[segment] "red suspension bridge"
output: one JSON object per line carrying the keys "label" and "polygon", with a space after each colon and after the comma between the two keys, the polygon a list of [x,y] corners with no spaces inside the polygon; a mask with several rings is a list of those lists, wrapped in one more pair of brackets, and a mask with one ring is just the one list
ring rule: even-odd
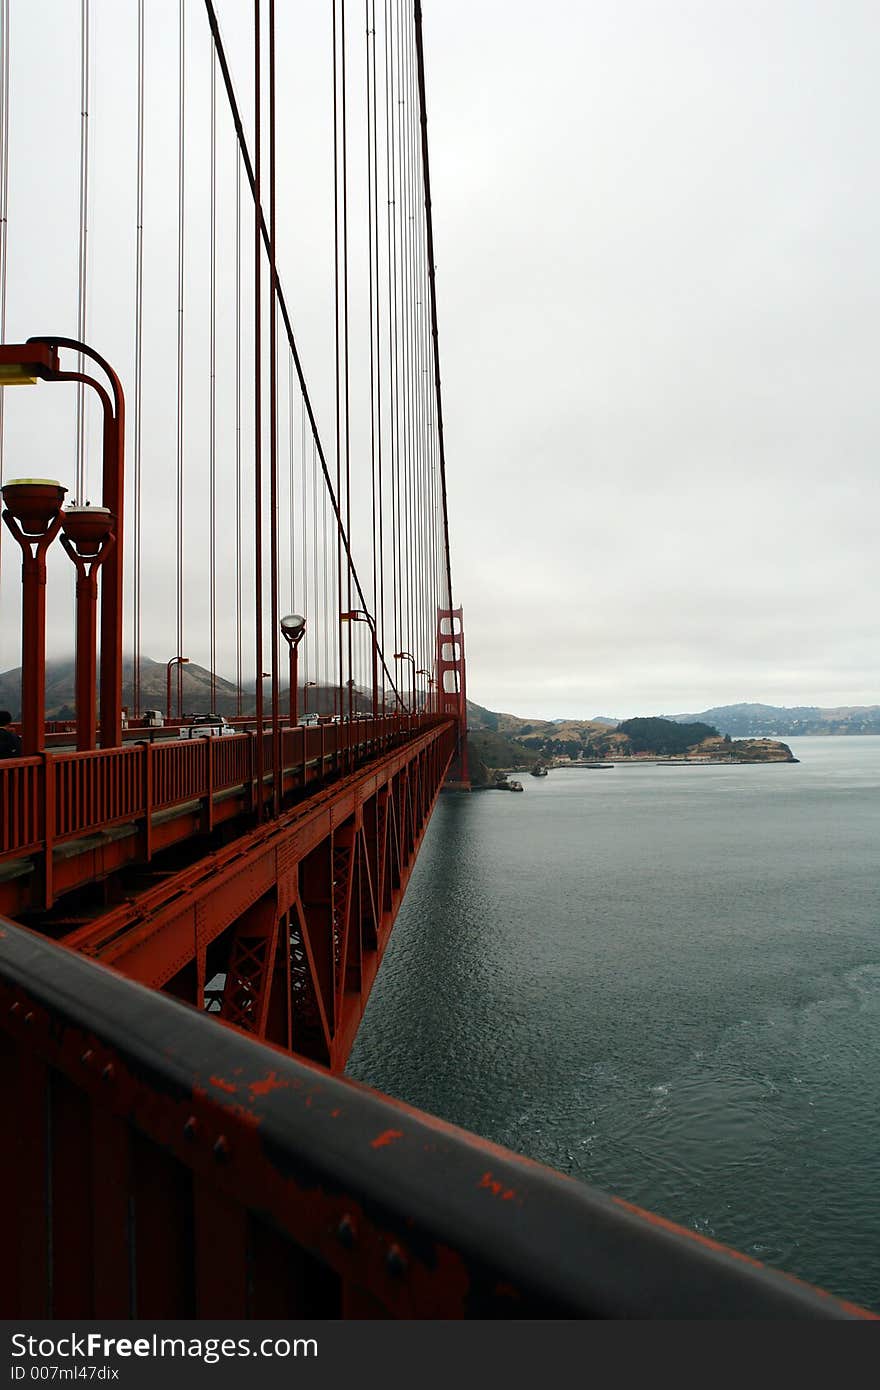
{"label": "red suspension bridge", "polygon": [[[467,789],[464,632],[452,588],[420,4],[333,1],[307,25],[296,6],[82,1],[53,14],[70,31],[45,70],[44,7],[0,0],[0,383],[4,653],[21,610],[20,754],[0,762],[0,1075],[15,1134],[0,1152],[10,1234],[0,1265],[0,1306],[7,1315],[62,1317],[303,1314],[365,1316],[708,1315],[849,1316],[857,1311],[340,1078],[435,803],[444,785]],[[75,627],[75,722],[46,721],[46,659]],[[184,666],[198,662],[208,671],[210,716],[228,672],[236,702],[230,723],[184,720]],[[167,659],[166,719],[145,708],[147,651]]]}

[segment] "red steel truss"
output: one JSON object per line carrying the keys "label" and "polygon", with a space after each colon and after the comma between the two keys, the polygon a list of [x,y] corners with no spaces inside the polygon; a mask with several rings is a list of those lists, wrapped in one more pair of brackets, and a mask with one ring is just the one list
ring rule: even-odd
{"label": "red steel truss", "polygon": [[258,1037],[341,1072],[347,1059],[430,815],[456,748],[454,724],[430,718],[403,743],[312,794],[307,801],[202,857],[193,865],[162,877],[150,888],[61,937],[64,944],[157,989],[163,989]]}

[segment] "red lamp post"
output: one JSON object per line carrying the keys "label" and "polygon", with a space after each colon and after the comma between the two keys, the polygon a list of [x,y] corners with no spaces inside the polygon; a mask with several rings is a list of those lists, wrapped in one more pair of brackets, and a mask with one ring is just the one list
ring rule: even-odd
{"label": "red lamp post", "polygon": [[76,627],[76,696],[77,748],[82,751],[95,749],[96,743],[96,666],[98,571],[114,545],[113,516],[106,507],[70,506],[62,515],[61,544],[75,564],[77,572],[76,595],[77,622]]}
{"label": "red lamp post", "polygon": [[299,614],[288,614],[280,619],[281,632],[288,645],[289,651],[289,717],[291,726],[296,727],[298,719],[298,646],[305,633],[306,619]]}
{"label": "red lamp post", "polygon": [[[166,668],[166,719],[170,721],[171,717],[171,671],[173,666],[178,665],[189,664],[189,658],[179,655],[171,658],[167,663]],[[178,711],[179,714],[182,718],[182,706]]]}
{"label": "red lamp post", "polygon": [[431,673],[425,668],[420,668],[416,674],[421,674],[427,677],[429,682],[429,691],[426,691],[424,700],[422,704],[422,712],[425,712],[428,708],[430,686],[432,683]]}
{"label": "red lamp post", "polygon": [[[370,614],[362,610],[352,610],[347,612],[340,613],[340,622],[355,621],[362,621],[367,623],[370,629],[372,644],[372,712],[374,720],[378,714],[378,646],[373,618]],[[350,713],[352,708],[350,695]],[[354,689],[352,684],[349,689]]]}
{"label": "red lamp post", "polygon": [[399,660],[408,659],[412,664],[412,675],[411,696],[410,713],[414,713],[415,709],[415,678],[416,674],[415,657],[407,651],[394,652],[394,659]]}
{"label": "red lamp post", "polygon": [[[87,345],[76,340],[49,335],[30,338],[25,344],[0,345],[0,384],[33,384],[38,380],[79,382],[91,387],[100,399],[104,416],[103,441],[102,504],[115,519],[115,543],[107,554],[101,596],[101,746],[116,747],[122,743],[121,705],[122,685],[122,554],[124,483],[124,396],[119,378],[105,359]],[[110,391],[92,377],[80,371],[61,371],[58,348],[70,349],[91,360],[104,372],[110,383]]]}
{"label": "red lamp post", "polygon": [[2,489],[4,505],[3,520],[22,550],[22,665],[21,698],[22,754],[29,757],[40,752],[44,744],[45,706],[46,562],[46,552],[62,526],[62,503],[66,490],[58,481],[42,479],[15,479],[5,484]]}

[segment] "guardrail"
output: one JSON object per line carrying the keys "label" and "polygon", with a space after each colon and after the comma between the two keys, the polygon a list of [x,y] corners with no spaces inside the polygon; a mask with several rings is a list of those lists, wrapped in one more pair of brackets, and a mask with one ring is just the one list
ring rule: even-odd
{"label": "guardrail", "polygon": [[[239,787],[257,805],[261,792],[265,804],[272,799],[273,730],[264,730],[262,756],[253,730],[230,735],[127,744],[121,748],[81,752],[48,752],[36,757],[0,761],[0,860],[45,853],[60,842],[122,824],[149,825],[155,813],[196,802],[206,805],[206,823],[212,823],[215,796]],[[438,715],[394,716],[314,726],[285,727],[280,732],[283,794],[300,789],[330,772],[348,771],[434,725],[449,722]]]}
{"label": "guardrail", "polygon": [[0,1150],[0,1188],[5,1197],[0,1316],[22,1318],[316,1317],[846,1319],[873,1315],[388,1098],[292,1058],[39,936],[0,919],[0,1083],[12,1122]]}

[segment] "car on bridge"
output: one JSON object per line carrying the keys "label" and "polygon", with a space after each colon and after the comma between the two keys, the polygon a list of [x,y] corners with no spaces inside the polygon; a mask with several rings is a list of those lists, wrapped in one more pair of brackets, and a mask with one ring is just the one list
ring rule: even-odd
{"label": "car on bridge", "polygon": [[179,731],[180,738],[188,739],[202,737],[213,737],[233,735],[237,732],[224,716],[210,713],[199,713],[189,716],[189,722],[182,725]]}

